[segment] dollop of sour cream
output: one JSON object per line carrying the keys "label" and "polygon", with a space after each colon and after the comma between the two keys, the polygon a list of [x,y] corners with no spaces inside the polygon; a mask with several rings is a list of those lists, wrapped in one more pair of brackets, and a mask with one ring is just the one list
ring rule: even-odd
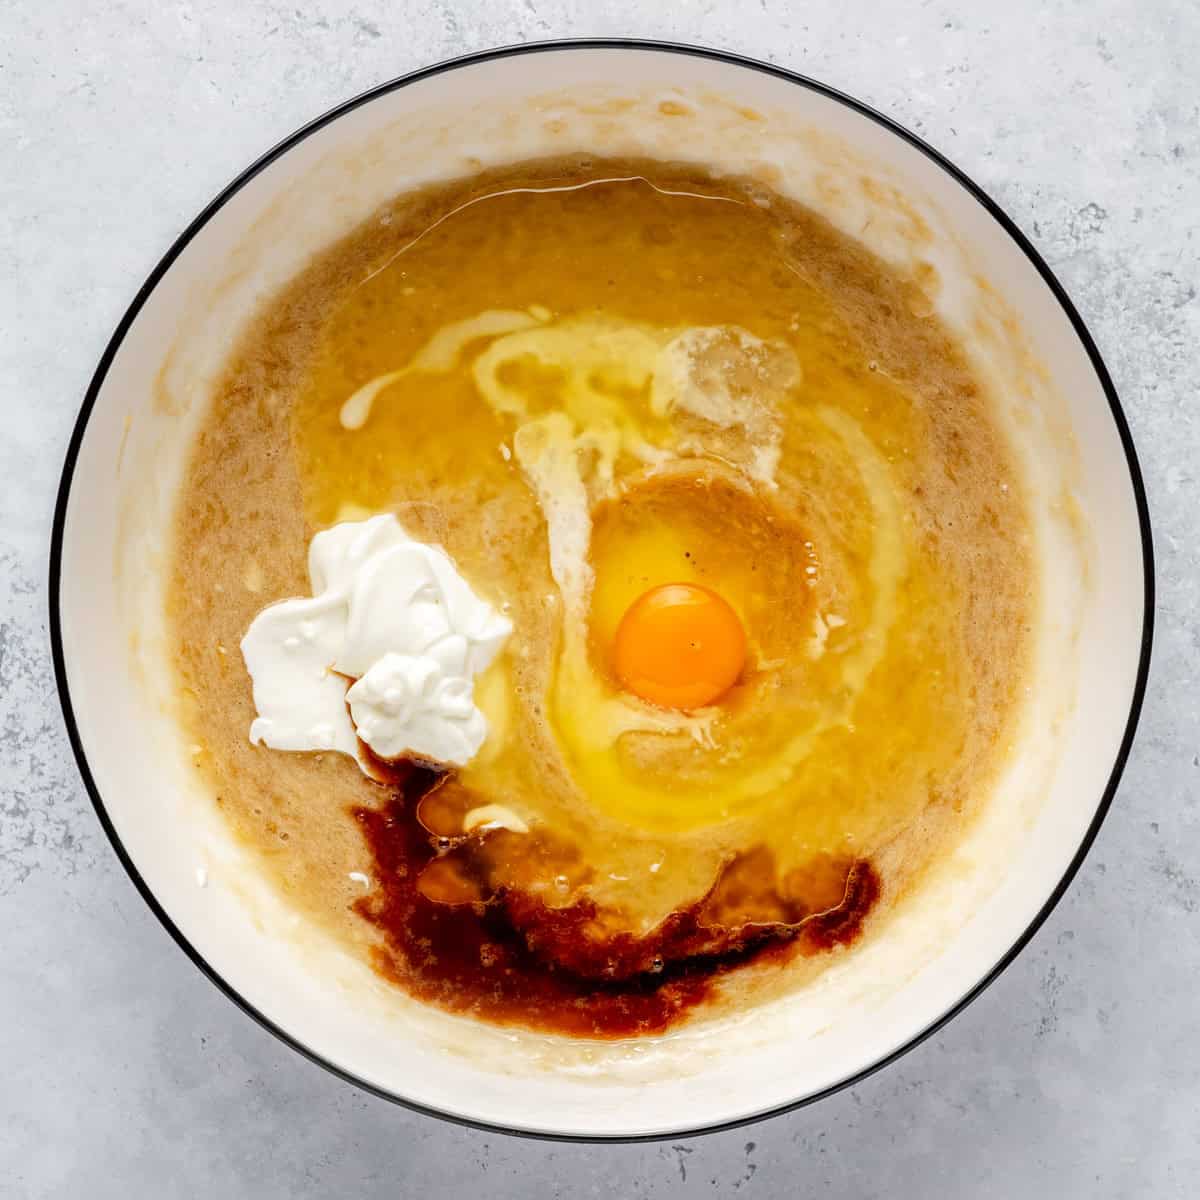
{"label": "dollop of sour cream", "polygon": [[511,623],[475,594],[443,549],[414,541],[391,513],[356,522],[344,522],[313,536],[307,561],[313,596],[283,600],[259,612],[242,640],[241,650],[252,681],[257,716],[250,728],[250,741],[284,751],[337,751],[359,759],[359,738],[381,759],[415,757],[446,765],[464,766],[479,750],[487,735],[487,720],[473,701],[474,678],[494,660],[512,630]]}

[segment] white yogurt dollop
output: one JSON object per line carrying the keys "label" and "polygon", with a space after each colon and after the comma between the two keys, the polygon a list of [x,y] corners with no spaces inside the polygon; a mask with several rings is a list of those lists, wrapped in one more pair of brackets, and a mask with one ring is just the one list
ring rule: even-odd
{"label": "white yogurt dollop", "polygon": [[[289,751],[338,751],[358,758],[358,738],[384,760],[410,755],[449,765],[463,766],[477,753],[487,735],[487,722],[473,699],[474,680],[495,658],[512,629],[510,622],[477,597],[443,550],[411,540],[391,513],[361,521],[342,523],[315,535],[309,549],[309,573],[313,597],[284,600],[265,609],[255,618],[241,643],[258,715],[250,727],[250,741]],[[356,680],[347,691],[347,677]]]}

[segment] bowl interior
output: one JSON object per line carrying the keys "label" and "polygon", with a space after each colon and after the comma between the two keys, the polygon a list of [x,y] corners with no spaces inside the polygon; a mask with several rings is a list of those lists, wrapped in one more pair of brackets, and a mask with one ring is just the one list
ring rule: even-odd
{"label": "bowl interior", "polygon": [[[59,511],[55,623],[66,708],[88,780],[127,862],[178,937],[225,988],[298,1046],[365,1084],[413,1104],[502,1128],[589,1137],[665,1135],[730,1122],[820,1094],[879,1064],[943,1018],[984,981],[1036,923],[1087,842],[1124,753],[1144,669],[1148,548],[1131,450],[1100,362],[1041,268],[998,217],[950,169],[883,122],[813,85],[716,55],[591,43],[479,56],[382,89],[302,132],[246,174],[195,222],[143,291],[107,352],[80,420]],[[988,810],[879,938],[833,964],[813,986],[745,1013],[638,1043],[589,1044],[479,1026],[408,1002],[298,919],[257,877],[198,784],[176,726],[161,614],[165,529],[184,456],[232,337],[257,304],[322,247],[404,187],[515,159],[575,150],[694,160],[761,178],[816,209],[901,268],[930,262],[941,276],[940,314],[961,333],[979,371],[988,377],[1031,482],[1038,555],[1045,571],[1033,686],[1019,746]]]}

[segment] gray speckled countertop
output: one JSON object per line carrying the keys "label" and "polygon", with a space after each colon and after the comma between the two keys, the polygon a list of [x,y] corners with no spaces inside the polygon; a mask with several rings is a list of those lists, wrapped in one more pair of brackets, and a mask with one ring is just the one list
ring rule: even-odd
{"label": "gray speckled countertop", "polygon": [[[398,0],[391,4],[142,0],[15,2],[0,7],[0,759],[0,1197],[387,1196],[720,1196],[955,1197],[1193,1197],[1200,1193],[1200,778],[1197,504],[1200,244],[1200,8],[1191,0],[1007,0],[999,5],[903,0],[800,4],[781,0],[564,0]],[[520,1141],[460,1129],[392,1107],[338,1082],[261,1031],[200,977],[138,898],[105,840],[82,791],[61,725],[48,656],[45,581],[52,500],[69,432],[94,363],[134,292],[170,241],[213,194],[258,153],[334,102],[394,75],[462,51],[526,39],[585,34],[640,35],[718,45],[793,67],[861,97],[925,136],[991,192],[1031,236],[1073,296],[1104,352],[1135,432],[1156,525],[1160,595],[1155,663],[1140,734],[1113,810],[1072,889],[1023,955],[968,1011],[896,1065],[820,1105],[743,1130],[675,1144],[585,1147]]]}

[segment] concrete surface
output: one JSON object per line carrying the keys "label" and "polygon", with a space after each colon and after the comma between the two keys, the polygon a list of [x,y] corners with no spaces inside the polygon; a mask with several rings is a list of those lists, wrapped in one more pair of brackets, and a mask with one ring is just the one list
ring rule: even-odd
{"label": "concrete surface", "polygon": [[[1200,188],[1200,9],[1190,0],[1007,0],[1002,4],[679,0],[657,6],[644,0],[408,0],[372,5],[126,0],[12,0],[0,8],[0,740],[0,1196],[43,1197],[557,1196],[936,1197],[1191,1197],[1200,1193],[1200,904],[1196,476],[1200,445],[1196,414]],[[198,975],[139,900],[103,837],[82,792],[62,731],[47,652],[45,580],[51,504],[70,427],[97,356],[132,295],[170,240],[216,191],[260,151],[333,103],[395,74],[466,50],[520,40],[583,34],[639,34],[723,46],[801,69],[865,99],[929,138],[993,193],[1039,245],[1091,324],[1124,399],[1144,464],[1157,530],[1161,597],[1155,672],[1138,742],[1115,807],[1075,886],[1023,956],[970,1010],[900,1063],[824,1104],[744,1130],[675,1144],[617,1147],[548,1145],[455,1129],[364,1096],[302,1060],[252,1024]]]}

